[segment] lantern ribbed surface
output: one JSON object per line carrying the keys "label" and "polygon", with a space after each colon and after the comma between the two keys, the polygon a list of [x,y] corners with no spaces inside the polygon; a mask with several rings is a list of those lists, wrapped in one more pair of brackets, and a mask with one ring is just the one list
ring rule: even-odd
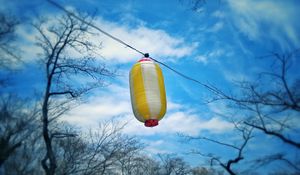
{"label": "lantern ribbed surface", "polygon": [[166,112],[166,96],[163,77],[162,72],[158,64],[147,58],[143,58],[133,66],[130,72],[130,78],[129,78],[132,109],[134,114],[137,119],[145,124],[145,126],[152,127],[158,125],[158,121],[163,118],[163,117]]}

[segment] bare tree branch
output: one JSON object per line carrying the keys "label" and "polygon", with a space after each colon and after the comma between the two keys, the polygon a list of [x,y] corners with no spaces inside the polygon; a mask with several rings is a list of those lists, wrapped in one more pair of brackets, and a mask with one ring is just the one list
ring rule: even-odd
{"label": "bare tree branch", "polygon": [[15,152],[17,148],[21,147],[23,142],[32,134],[31,129],[36,121],[36,118],[38,114],[34,106],[32,106],[31,102],[27,100],[22,99],[14,95],[10,94],[1,96],[0,101],[0,159],[0,166]]}
{"label": "bare tree branch", "polygon": [[253,128],[241,127],[239,124],[235,123],[234,122],[235,127],[242,135],[243,140],[241,144],[239,146],[218,141],[214,139],[203,137],[196,137],[184,136],[184,137],[189,139],[190,140],[205,140],[214,143],[218,145],[225,146],[229,148],[231,148],[237,151],[237,155],[233,158],[228,160],[225,162],[220,159],[220,157],[216,156],[211,153],[207,154],[205,154],[196,150],[194,150],[193,149],[192,154],[197,154],[207,158],[210,159],[210,163],[212,167],[214,164],[214,162],[218,162],[216,163],[229,173],[229,174],[233,175],[237,174],[232,170],[232,165],[239,163],[240,161],[244,159],[243,154],[243,152],[250,139],[253,137],[252,134],[252,132]]}
{"label": "bare tree branch", "polygon": [[16,18],[6,13],[0,12],[0,53],[1,57],[0,62],[0,67],[3,68],[9,68],[15,64],[16,62],[20,62],[20,57],[18,54],[19,50],[13,44],[14,41],[16,37],[15,32],[16,28],[19,23]]}
{"label": "bare tree branch", "polygon": [[300,143],[297,142],[287,138],[283,135],[277,132],[268,130],[268,129],[264,127],[258,126],[257,125],[246,122],[243,122],[247,125],[255,128],[260,130],[269,135],[275,136],[280,139],[284,142],[296,147],[296,148],[300,148]]}
{"label": "bare tree branch", "polygon": [[[47,79],[42,108],[43,136],[46,147],[46,153],[42,161],[42,165],[47,175],[54,175],[57,168],[56,156],[53,147],[52,138],[62,138],[72,136],[72,134],[50,134],[50,121],[52,121],[65,112],[67,109],[63,107],[59,107],[59,111],[51,106],[50,100],[55,101],[55,99],[63,99],[61,98],[53,98],[57,96],[68,97],[63,95],[70,95],[68,100],[72,100],[82,95],[92,89],[101,86],[103,80],[102,76],[112,76],[113,74],[102,65],[96,63],[98,62],[90,56],[89,51],[94,50],[94,45],[89,42],[87,36],[88,30],[88,25],[69,16],[63,16],[55,21],[51,21],[43,20],[33,25],[36,28],[40,35],[37,39],[37,45],[41,47],[44,52],[43,54],[45,62],[46,76]],[[74,49],[78,51],[82,48],[84,48],[86,52],[82,52],[82,58],[73,58],[67,50]],[[76,76],[89,78],[94,80],[93,83],[84,82],[76,84]],[[89,18],[85,17],[86,22],[90,20]]]}
{"label": "bare tree branch", "polygon": [[[296,137],[288,137],[289,134],[293,135],[297,131],[291,124],[299,116],[300,108],[299,76],[293,75],[289,72],[294,65],[293,60],[298,57],[299,49],[296,50],[285,54],[273,53],[262,59],[272,59],[272,68],[259,74],[259,78],[255,82],[239,81],[237,85],[239,92],[233,95],[233,91],[229,92],[224,91],[214,85],[208,84],[209,88],[213,95],[213,98],[208,101],[208,103],[220,101],[224,101],[239,114],[240,121],[233,120],[231,121],[235,126],[235,128],[243,133],[243,144],[237,147],[239,151],[236,157],[226,162],[222,162],[219,157],[209,154],[208,155],[201,153],[200,155],[207,157],[211,160],[211,163],[216,162],[231,174],[235,173],[230,171],[231,165],[236,163],[243,159],[242,151],[250,139],[251,131],[253,129],[261,131],[267,135],[272,136],[297,149],[300,149],[300,144]],[[292,165],[297,165],[297,160],[291,160],[290,158],[277,156],[276,160],[280,160],[288,164],[296,170],[299,171]],[[218,140],[198,137],[199,139],[206,140],[217,144],[236,149],[236,147]],[[247,127],[252,129],[246,129]]]}

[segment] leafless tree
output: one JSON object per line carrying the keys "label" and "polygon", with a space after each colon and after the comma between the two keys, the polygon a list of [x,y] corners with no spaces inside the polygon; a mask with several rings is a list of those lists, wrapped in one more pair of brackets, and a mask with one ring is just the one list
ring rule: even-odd
{"label": "leafless tree", "polygon": [[121,169],[122,175],[149,175],[156,174],[158,175],[160,171],[160,165],[158,161],[151,158],[150,157],[139,152],[131,157],[127,157],[121,161]]}
{"label": "leafless tree", "polygon": [[[140,154],[141,151],[144,147],[138,140],[134,139],[129,139],[129,144],[125,144],[123,150],[119,152],[119,157],[118,161],[120,168],[117,169],[121,169],[121,174],[123,175],[127,175],[140,174],[141,172],[146,173],[148,168],[141,164],[143,164],[144,163],[148,165],[147,162],[148,159]],[[144,169],[141,171],[139,170]],[[145,168],[140,168],[143,167]]]}
{"label": "leafless tree", "polygon": [[37,132],[40,125],[40,123],[39,122],[35,122],[36,126],[31,126],[29,129],[31,134],[30,135],[28,134],[26,138],[22,141],[22,145],[16,149],[12,155],[7,159],[3,165],[4,172],[6,172],[2,174],[11,175],[17,174],[20,175],[36,175],[43,174],[43,170],[41,166],[40,165],[41,157],[42,157],[45,150],[43,145],[43,141],[41,138],[41,133]]}
{"label": "leafless tree", "polygon": [[191,10],[195,11],[199,11],[199,9],[200,9],[207,3],[206,0],[178,0],[185,5],[187,5]]}
{"label": "leafless tree", "polygon": [[11,62],[12,63],[15,61],[19,60],[19,57],[16,50],[17,50],[12,44],[15,39],[15,31],[18,24],[18,22],[16,18],[12,16],[7,13],[0,12],[0,53],[1,57],[0,62],[0,68],[11,66]]}
{"label": "leafless tree", "polygon": [[[57,163],[53,147],[53,138],[59,137],[63,137],[64,133],[52,133],[49,128],[52,121],[63,113],[69,109],[68,102],[75,100],[83,94],[94,88],[103,85],[103,77],[108,76],[112,76],[112,73],[102,64],[93,57],[92,52],[99,47],[98,46],[89,41],[87,36],[88,34],[93,35],[90,31],[89,26],[67,15],[68,16],[60,16],[51,20],[40,20],[34,24],[35,29],[38,31],[37,44],[43,51],[42,55],[45,68],[46,76],[45,88],[42,107],[43,136],[47,151],[42,161],[42,166],[47,175],[54,175],[57,167]],[[81,15],[82,19],[89,21],[93,21],[87,16]],[[78,57],[70,54],[74,51],[81,56]]]}
{"label": "leafless tree", "polygon": [[37,110],[31,110],[32,107],[29,101],[27,101],[10,94],[11,95],[5,95],[1,96],[0,103],[0,161],[0,166],[15,152],[17,148],[19,148],[26,139],[30,136],[32,131],[31,127],[33,127],[36,122],[37,114]]}
{"label": "leafless tree", "polygon": [[66,123],[62,123],[61,121],[56,123],[56,129],[52,131],[52,135],[54,135],[55,142],[53,142],[53,149],[55,153],[58,164],[56,174],[69,174],[75,174],[74,172],[77,170],[82,162],[80,161],[82,157],[85,153],[86,147],[88,146],[86,140],[85,142],[81,136],[81,131]]}
{"label": "leafless tree", "polygon": [[161,174],[168,175],[182,175],[190,173],[190,168],[188,164],[181,158],[174,155],[168,154],[159,154],[159,157],[161,161]]}
{"label": "leafless tree", "polygon": [[[269,164],[275,161],[281,161],[279,162],[284,163],[289,166],[286,166],[291,169],[296,169],[294,170],[300,171],[299,167],[295,166],[298,165],[300,162],[299,160],[295,160],[299,162],[292,161],[288,158],[286,156],[284,153],[276,153],[278,154],[274,154],[261,157],[255,160],[255,164],[254,164],[253,168],[257,168],[264,167],[264,166]],[[287,175],[290,172],[286,172]],[[293,174],[292,172],[291,174]]]}
{"label": "leafless tree", "polygon": [[[10,94],[1,94],[0,101],[0,173],[7,174],[18,174],[22,175],[27,173],[24,172],[29,172],[33,167],[27,165],[32,165],[32,161],[28,161],[27,156],[31,156],[32,152],[28,152],[28,148],[34,145],[31,141],[37,139],[38,137],[35,131],[40,128],[39,121],[38,123],[39,112],[36,106],[34,101],[27,99],[22,99],[16,95]],[[23,150],[26,149],[26,151]]]}
{"label": "leafless tree", "polygon": [[252,133],[253,128],[251,127],[244,126],[239,123],[235,123],[233,120],[232,122],[235,126],[235,130],[240,134],[242,138],[240,142],[241,143],[234,144],[226,142],[222,140],[219,140],[206,137],[198,136],[199,137],[189,136],[182,136],[188,141],[198,141],[196,142],[202,141],[206,141],[231,149],[234,156],[228,160],[224,161],[224,157],[217,155],[214,153],[205,153],[196,149],[192,150],[192,154],[197,154],[201,156],[209,159],[210,163],[211,166],[216,165],[218,165],[222,167],[228,173],[232,175],[238,174],[233,170],[233,165],[237,164],[242,160],[244,159],[244,151],[247,145],[251,138],[253,138]]}
{"label": "leafless tree", "polygon": [[298,50],[284,54],[275,53],[261,58],[271,57],[274,60],[272,65],[273,71],[271,72],[262,72],[259,74],[259,78],[257,82],[242,82],[238,84],[241,91],[240,95],[234,95],[226,93],[218,88],[211,86],[214,89],[215,97],[212,101],[221,100],[226,100],[235,104],[241,109],[250,112],[251,117],[244,122],[245,124],[263,132],[264,133],[275,137],[290,145],[299,149],[300,147],[300,142],[283,134],[284,130],[292,129],[293,126],[290,126],[290,122],[299,115],[300,109],[300,92],[299,88],[300,80],[298,74],[291,74],[289,71],[292,66],[294,66],[293,61],[295,62],[298,56]]}
{"label": "leafless tree", "polygon": [[141,149],[139,141],[132,137],[127,136],[121,133],[123,126],[115,122],[109,121],[110,122],[100,123],[99,128],[90,131],[87,135],[83,134],[79,137],[68,137],[59,140],[56,150],[64,156],[59,160],[59,169],[58,167],[59,174],[82,174],[86,175],[101,174],[116,174],[119,170],[121,173],[121,168],[119,162],[127,156],[137,152]]}
{"label": "leafless tree", "polygon": [[204,12],[207,9],[205,8],[210,8],[209,4],[212,4],[217,5],[215,7],[219,8],[222,4],[221,5],[222,1],[220,0],[208,0],[210,1],[204,0],[179,0],[183,5],[188,7],[188,10],[191,10],[195,12],[200,13]]}
{"label": "leafless tree", "polygon": [[[0,69],[3,69],[11,71],[13,69],[9,69],[14,66],[15,66],[17,61],[20,61],[19,52],[20,50],[14,46],[14,42],[16,38],[16,36],[15,31],[18,24],[18,20],[7,12],[0,12],[0,57],[1,55],[0,64]],[[9,81],[9,72],[4,75],[5,76],[0,78],[0,87],[6,87]]]}
{"label": "leafless tree", "polygon": [[[299,76],[295,72],[295,62],[297,61],[299,50],[283,54],[273,53],[270,55],[259,58],[262,59],[271,59],[272,61],[271,69],[267,68],[264,69],[265,71],[260,72],[256,81],[250,82],[243,81],[237,83],[238,92],[236,94],[232,93],[229,93],[209,84],[210,91],[214,94],[213,98],[209,102],[214,102],[219,101],[226,102],[228,106],[239,113],[239,125],[244,125],[244,128],[249,127],[253,128],[254,130],[261,131],[260,134],[264,134],[271,136],[280,140],[284,143],[290,146],[295,150],[299,150],[300,146],[299,139],[296,137],[299,125],[295,122],[299,116],[300,99],[299,82]],[[287,164],[294,172],[299,172],[299,160],[293,160],[289,159],[282,153],[275,152],[274,154],[263,157],[258,157],[254,163],[264,165],[273,161],[281,161]],[[243,157],[237,156],[236,159],[224,164],[214,157],[211,157],[212,160],[218,163],[227,170],[230,165]],[[249,138],[246,133],[246,136],[243,136],[245,145],[251,136]],[[215,142],[217,141],[204,138],[206,140]],[[236,147],[242,150],[243,147]],[[221,141],[219,142],[222,144],[225,142]],[[234,119],[233,122],[237,122]]]}
{"label": "leafless tree", "polygon": [[220,175],[224,173],[220,172],[219,172],[211,168],[201,167],[202,166],[198,166],[191,169],[191,175],[218,175],[216,174]]}

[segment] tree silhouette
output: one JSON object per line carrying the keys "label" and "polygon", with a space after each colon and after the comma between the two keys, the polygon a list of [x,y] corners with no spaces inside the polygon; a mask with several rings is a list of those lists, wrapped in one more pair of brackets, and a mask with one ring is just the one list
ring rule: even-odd
{"label": "tree silhouette", "polygon": [[20,58],[17,53],[17,48],[13,46],[13,42],[14,42],[16,37],[15,32],[16,28],[19,23],[17,19],[14,17],[8,14],[9,13],[0,12],[0,53],[1,57],[0,62],[0,68],[6,68],[12,66],[11,64],[15,62],[20,60]]}
{"label": "tree silhouette", "polygon": [[226,142],[225,140],[219,140],[202,136],[191,136],[181,135],[184,139],[186,141],[189,143],[193,141],[198,141],[196,142],[204,141],[213,143],[230,149],[232,153],[233,157],[234,158],[229,158],[225,161],[221,159],[225,159],[220,155],[218,155],[212,152],[206,153],[197,149],[196,148],[192,150],[191,154],[196,154],[208,159],[210,163],[210,166],[218,165],[223,168],[226,172],[232,175],[238,174],[233,170],[233,165],[237,164],[242,160],[244,159],[244,151],[246,147],[249,142],[253,137],[252,132],[253,128],[245,126],[239,123],[235,123],[235,121],[231,121],[234,125],[239,137],[241,137],[240,142],[241,143],[234,143],[236,144]]}
{"label": "tree silhouette", "polygon": [[160,154],[158,155],[162,163],[161,168],[161,174],[170,175],[177,175],[186,174],[190,173],[190,168],[188,164],[181,158],[174,155],[168,154]]}
{"label": "tree silhouette", "polygon": [[21,147],[23,142],[32,134],[32,127],[35,127],[37,120],[38,112],[36,108],[32,104],[29,100],[25,100],[20,98],[15,95],[8,94],[1,96],[0,101],[0,158],[0,168],[4,162],[20,147]]}
{"label": "tree silhouette", "polygon": [[[98,47],[88,40],[87,34],[90,33],[89,26],[67,15],[68,16],[61,16],[52,20],[41,20],[33,25],[39,33],[37,40],[37,44],[43,51],[43,61],[46,73],[46,83],[42,105],[43,136],[47,151],[42,161],[42,165],[47,175],[53,175],[57,167],[56,157],[53,148],[53,139],[56,138],[68,137],[70,135],[63,133],[51,133],[49,126],[52,120],[54,120],[70,108],[69,102],[73,101],[90,90],[103,85],[103,76],[110,76],[114,75],[102,64],[99,64],[95,58],[90,54]],[[80,58],[70,55],[71,50],[81,55]],[[87,21],[92,21],[92,19],[82,15],[82,18]],[[84,78],[91,81],[79,81],[75,79],[86,77]]]}
{"label": "tree silhouette", "polygon": [[[249,81],[238,82],[236,87],[237,93],[228,93],[217,87],[212,85],[208,85],[213,94],[213,98],[209,100],[209,103],[217,102],[221,101],[226,103],[235,113],[238,113],[238,118],[231,116],[226,118],[231,118],[231,122],[243,133],[243,137],[244,142],[240,148],[222,141],[204,137],[194,138],[200,140],[204,140],[228,147],[237,148],[239,152],[238,156],[234,159],[230,160],[225,164],[217,157],[211,154],[197,153],[208,158],[213,162],[218,162],[220,166],[224,168],[230,174],[236,174],[230,170],[230,165],[238,162],[244,158],[241,153],[248,142],[255,135],[251,134],[252,130],[261,131],[257,134],[262,134],[276,138],[286,144],[290,146],[295,150],[299,151],[300,141],[296,136],[298,131],[296,124],[294,123],[299,115],[300,98],[299,83],[299,76],[293,73],[299,50],[295,50],[284,54],[274,53],[259,58],[262,59],[272,59],[271,69],[264,68],[265,71],[260,72],[256,81],[249,82]],[[291,167],[291,172],[300,172],[299,159],[292,159],[287,157],[286,154],[279,151],[267,156],[258,157],[253,161],[254,165],[258,167],[271,163],[275,161],[281,161]],[[226,116],[226,114],[220,114],[218,115]]]}

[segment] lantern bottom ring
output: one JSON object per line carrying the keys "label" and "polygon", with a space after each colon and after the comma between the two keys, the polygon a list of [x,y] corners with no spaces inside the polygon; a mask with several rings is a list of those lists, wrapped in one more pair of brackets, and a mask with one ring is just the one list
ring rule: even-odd
{"label": "lantern bottom ring", "polygon": [[146,127],[153,127],[158,125],[158,120],[156,119],[148,119],[150,120],[146,120],[144,124],[145,124]]}

